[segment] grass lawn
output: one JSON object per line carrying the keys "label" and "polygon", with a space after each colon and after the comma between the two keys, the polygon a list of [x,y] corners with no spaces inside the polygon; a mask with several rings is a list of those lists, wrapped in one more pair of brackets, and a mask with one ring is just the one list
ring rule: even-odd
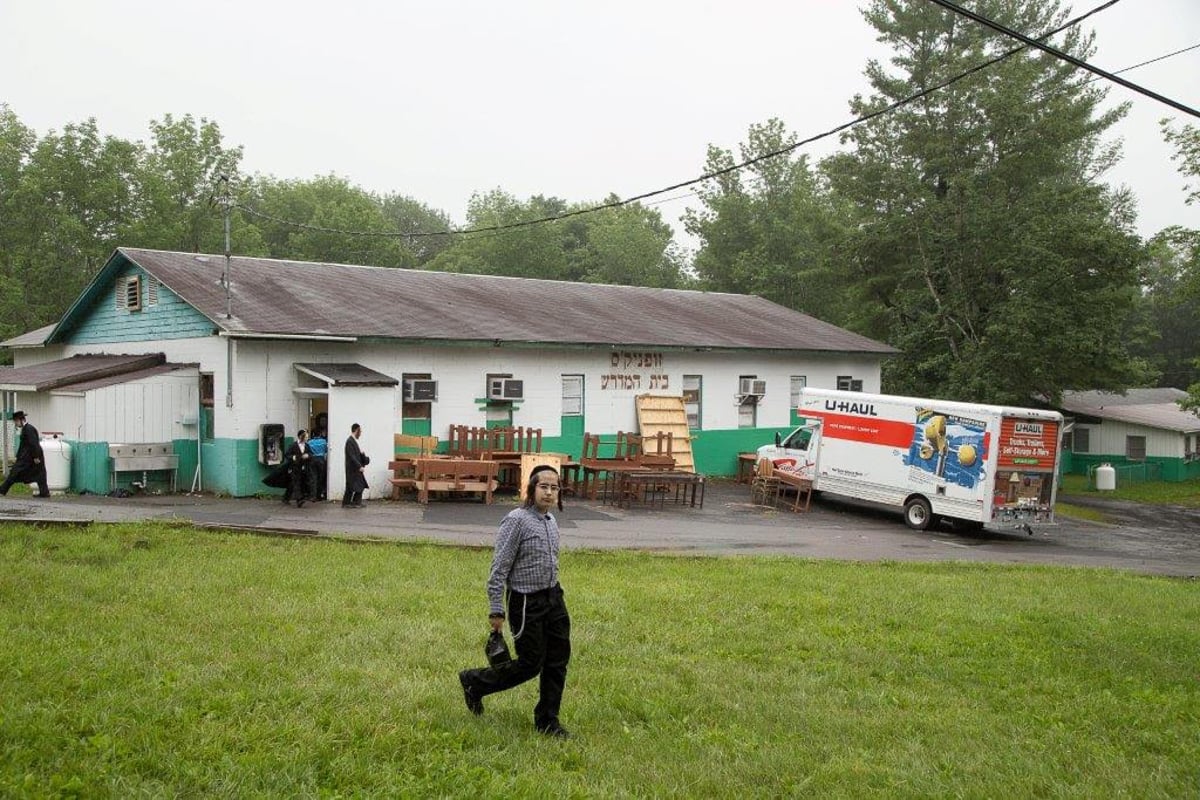
{"label": "grass lawn", "polygon": [[254,537],[162,525],[43,528],[0,525],[0,797],[596,797],[963,796],[1194,797],[1200,782],[1200,584],[1101,570],[942,564],[860,564],[777,558],[686,558],[624,553],[566,552],[561,565],[575,629],[563,721],[577,736],[568,742],[549,740],[532,731],[533,684],[487,699],[484,717],[472,717],[464,707],[455,671],[481,664],[487,612],[483,589],[491,552],[442,546]]}
{"label": "grass lawn", "polygon": [[1192,507],[1200,507],[1200,479],[1176,482],[1159,481],[1119,483],[1116,490],[1100,492],[1088,487],[1088,476],[1069,474],[1063,477],[1059,489],[1059,497],[1066,495],[1069,503],[1069,495],[1083,495],[1161,505],[1174,505]]}

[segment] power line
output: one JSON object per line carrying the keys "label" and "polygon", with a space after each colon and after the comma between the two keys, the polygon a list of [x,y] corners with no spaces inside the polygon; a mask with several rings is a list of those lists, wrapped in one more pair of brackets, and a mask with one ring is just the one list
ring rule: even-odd
{"label": "power line", "polygon": [[1179,102],[1124,79],[1115,74],[1099,68],[1054,47],[1030,38],[1019,32],[965,8],[949,0],[931,0],[935,4],[1008,36],[1045,52],[1059,59],[1170,106],[1189,115],[1200,117],[1200,112]]}
{"label": "power line", "polygon": [[[990,67],[1026,49],[1026,45],[1020,45],[953,77],[823,132],[732,165],[703,174],[698,177],[626,198],[543,217],[510,223],[462,229],[431,232],[393,232],[349,231],[288,221],[265,214],[240,203],[236,206],[247,213],[273,222],[306,230],[354,236],[373,236],[415,239],[425,237],[476,234],[494,234],[620,207],[708,181],[792,152],[803,146],[832,136],[859,124],[876,118],[947,87]],[[1041,35],[1038,39],[1046,39],[1059,33],[1116,4],[1119,0],[1110,0]],[[698,189],[679,197],[697,194]]]}

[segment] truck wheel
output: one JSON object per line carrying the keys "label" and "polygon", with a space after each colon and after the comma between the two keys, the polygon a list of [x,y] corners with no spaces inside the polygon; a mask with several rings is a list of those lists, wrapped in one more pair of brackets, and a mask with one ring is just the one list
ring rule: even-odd
{"label": "truck wheel", "polygon": [[904,522],[910,529],[923,531],[930,527],[934,520],[930,504],[924,497],[915,497],[907,502],[904,507]]}

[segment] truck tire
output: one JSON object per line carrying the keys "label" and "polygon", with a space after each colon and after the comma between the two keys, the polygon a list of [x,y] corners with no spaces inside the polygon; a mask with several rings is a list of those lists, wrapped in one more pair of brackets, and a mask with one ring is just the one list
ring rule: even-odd
{"label": "truck tire", "polygon": [[922,497],[915,497],[906,502],[904,509],[904,522],[910,529],[923,531],[929,528],[934,522],[934,518],[929,501]]}

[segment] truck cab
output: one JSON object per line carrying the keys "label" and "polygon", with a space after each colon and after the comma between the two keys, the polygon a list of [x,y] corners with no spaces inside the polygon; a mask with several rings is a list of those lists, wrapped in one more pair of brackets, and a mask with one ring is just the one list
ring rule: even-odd
{"label": "truck cab", "polygon": [[819,420],[807,421],[784,437],[777,433],[774,444],[763,445],[756,450],[758,459],[767,458],[777,465],[786,464],[791,460],[790,466],[804,478],[814,479],[819,450],[818,446],[821,433],[821,424]]}

